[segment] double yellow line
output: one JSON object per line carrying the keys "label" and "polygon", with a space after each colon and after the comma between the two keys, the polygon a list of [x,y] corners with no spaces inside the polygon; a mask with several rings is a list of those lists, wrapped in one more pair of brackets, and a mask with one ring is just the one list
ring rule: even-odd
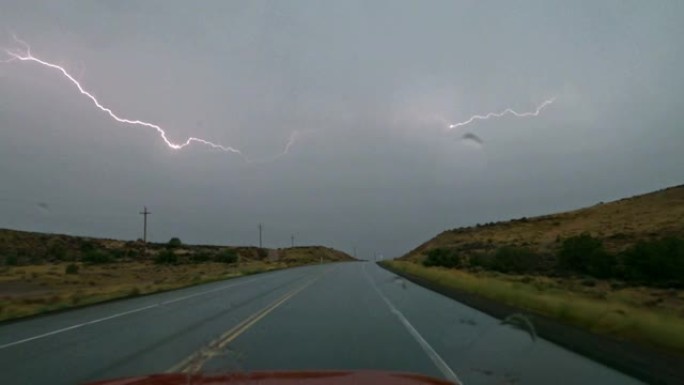
{"label": "double yellow line", "polygon": [[167,372],[198,373],[206,362],[213,357],[221,353],[226,346],[267,315],[312,284],[319,279],[325,273],[323,273],[301,286],[295,288],[260,310],[251,315],[200,350],[194,353],[179,363],[170,368]]}

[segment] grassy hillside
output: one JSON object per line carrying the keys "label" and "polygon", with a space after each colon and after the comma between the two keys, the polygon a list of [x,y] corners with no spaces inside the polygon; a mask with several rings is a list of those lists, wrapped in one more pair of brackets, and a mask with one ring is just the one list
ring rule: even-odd
{"label": "grassy hillside", "polygon": [[397,260],[387,262],[386,266],[427,280],[442,287],[454,288],[597,333],[628,340],[684,355],[684,295],[684,185],[577,210],[532,218],[525,218],[445,231]]}
{"label": "grassy hillside", "polygon": [[620,252],[639,241],[657,239],[669,236],[684,237],[684,185],[607,203],[600,203],[591,207],[573,211],[530,218],[523,218],[502,222],[482,224],[473,227],[461,228],[446,231],[411,251],[400,259],[410,261],[421,262],[432,248],[447,248],[466,254],[486,253],[504,246],[525,247],[544,255],[556,254],[564,239],[586,233],[601,239],[606,250],[610,252]]}
{"label": "grassy hillside", "polygon": [[354,260],[351,256],[336,250],[320,246],[312,246],[283,249],[265,249],[254,247],[235,247],[200,245],[185,245],[178,241],[165,244],[145,244],[141,242],[47,234],[0,229],[0,320],[4,320],[118,298],[157,292],[266,271],[314,263]]}

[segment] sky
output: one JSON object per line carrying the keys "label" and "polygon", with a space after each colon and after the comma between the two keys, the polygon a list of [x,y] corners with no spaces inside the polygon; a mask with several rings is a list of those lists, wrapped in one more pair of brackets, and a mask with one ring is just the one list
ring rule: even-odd
{"label": "sky", "polygon": [[[264,247],[289,247],[293,234],[297,245],[323,244],[366,258],[400,256],[442,231],[463,226],[572,209],[684,183],[684,132],[681,103],[684,98],[684,2],[678,1],[313,1],[0,1],[0,62],[24,48],[12,35],[28,43],[34,56],[64,67],[85,88],[119,116],[161,125],[173,143],[196,137],[239,149],[243,156],[194,143],[178,151],[168,147],[153,128],[119,123],[100,110],[59,72],[36,63],[15,60],[0,64],[0,228],[129,239],[142,237],[142,206],[150,209],[148,239],[161,243],[174,236],[189,244],[258,245],[258,224],[262,222]],[[511,113],[448,130],[449,125],[492,112],[530,112],[553,97],[537,116],[515,117]]]}

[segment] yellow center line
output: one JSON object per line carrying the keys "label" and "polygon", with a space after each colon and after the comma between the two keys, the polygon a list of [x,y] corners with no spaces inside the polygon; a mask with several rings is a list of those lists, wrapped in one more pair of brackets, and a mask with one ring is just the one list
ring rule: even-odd
{"label": "yellow center line", "polygon": [[265,307],[254,313],[207,345],[207,346],[194,353],[168,370],[167,372],[197,373],[208,360],[219,353],[230,343],[274,310],[314,283],[330,270],[327,270],[308,282],[288,292],[276,300]]}

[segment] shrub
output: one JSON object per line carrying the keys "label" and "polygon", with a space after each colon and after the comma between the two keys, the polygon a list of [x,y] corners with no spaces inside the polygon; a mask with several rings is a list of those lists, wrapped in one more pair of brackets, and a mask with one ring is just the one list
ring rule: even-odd
{"label": "shrub", "polygon": [[100,264],[109,263],[113,260],[111,255],[107,252],[103,250],[93,250],[95,249],[85,252],[82,258],[83,262],[95,264]]}
{"label": "shrub", "polygon": [[5,258],[5,264],[8,266],[17,266],[19,263],[18,257],[15,255],[10,255]]}
{"label": "shrub", "polygon": [[614,276],[618,273],[617,263],[617,259],[614,255],[610,254],[603,250],[599,250],[592,255],[591,260],[589,260],[585,272],[597,278],[609,278]]}
{"label": "shrub", "polygon": [[434,266],[438,266],[450,268],[457,268],[463,266],[463,262],[462,258],[451,249],[441,248],[437,248],[429,251],[427,255],[427,258],[423,261],[423,265],[427,267]]}
{"label": "shrub", "polygon": [[468,262],[470,267],[486,269],[487,270],[491,268],[492,261],[494,256],[490,254],[479,253],[477,254],[471,255]]}
{"label": "shrub", "polygon": [[216,261],[218,262],[231,264],[229,263],[236,263],[238,260],[238,255],[232,250],[224,250],[216,255]]}
{"label": "shrub", "polygon": [[48,250],[48,256],[58,260],[65,260],[67,255],[66,250],[63,245],[59,244],[55,244],[51,246],[50,246]]}
{"label": "shrub", "polygon": [[122,249],[115,249],[110,251],[113,258],[118,259],[122,258],[126,256],[126,251]]}
{"label": "shrub", "polygon": [[652,241],[643,241],[639,242],[621,254],[622,262],[624,266],[624,279],[663,284],[666,283],[678,286],[684,285],[684,240],[679,238],[671,237]]}
{"label": "shrub", "polygon": [[80,247],[81,252],[86,253],[90,251],[92,251],[96,249],[94,242],[93,242],[89,240],[81,240]]}
{"label": "shrub", "polygon": [[542,264],[542,257],[533,251],[527,248],[519,247],[505,246],[498,249],[491,260],[489,269],[505,273],[528,273],[540,271]]}
{"label": "shrub", "polygon": [[78,274],[79,272],[79,266],[73,263],[71,263],[65,267],[65,274]]}
{"label": "shrub", "polygon": [[154,262],[157,264],[173,264],[177,263],[178,259],[177,255],[172,251],[170,250],[161,250],[163,251],[159,252],[155,258]]}
{"label": "shrub", "polygon": [[182,244],[181,240],[177,237],[173,237],[168,241],[167,246],[170,248],[177,248],[182,246]]}
{"label": "shrub", "polygon": [[607,253],[603,248],[603,244],[601,240],[586,233],[565,239],[562,243],[558,256],[560,268],[569,271],[586,273],[597,277],[604,278],[612,275],[615,262],[615,258]]}

